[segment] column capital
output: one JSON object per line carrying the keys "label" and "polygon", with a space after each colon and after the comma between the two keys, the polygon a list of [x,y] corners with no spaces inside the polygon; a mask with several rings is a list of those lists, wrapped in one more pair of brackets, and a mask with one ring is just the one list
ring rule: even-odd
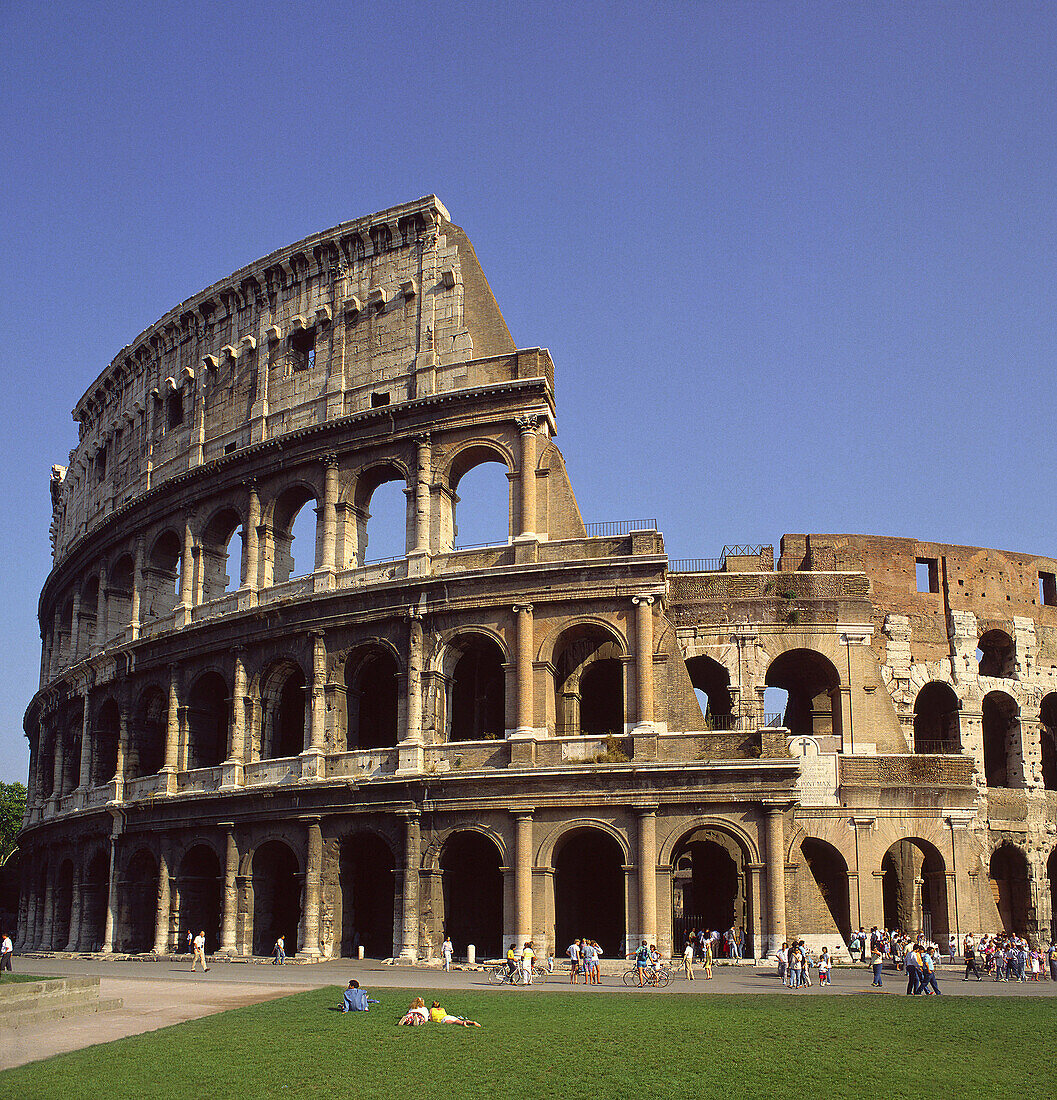
{"label": "column capital", "polygon": [[648,805],[646,806],[637,806],[633,807],[635,813],[640,817],[651,816],[655,816],[659,807],[656,805]]}
{"label": "column capital", "polygon": [[849,820],[849,824],[856,829],[862,828],[867,829],[873,827],[877,819],[872,816],[852,816]]}
{"label": "column capital", "polygon": [[337,469],[339,464],[338,456],[332,452],[325,452],[320,459],[321,464],[325,470]]}
{"label": "column capital", "polygon": [[656,596],[647,594],[639,594],[632,597],[633,604],[638,605],[642,604],[648,606],[654,604]]}
{"label": "column capital", "polygon": [[259,485],[258,480],[254,477],[250,477],[245,479],[240,483],[242,488],[248,492],[255,493],[258,491]]}
{"label": "column capital", "polygon": [[535,806],[509,807],[509,813],[516,818],[532,817],[535,811]]}
{"label": "column capital", "polygon": [[428,431],[424,431],[414,434],[413,440],[418,447],[431,446],[432,440],[432,433]]}
{"label": "column capital", "polygon": [[525,434],[535,433],[538,428],[541,418],[536,415],[523,415],[515,418],[515,423],[520,433]]}
{"label": "column capital", "polygon": [[533,609],[533,604],[529,603],[513,604],[512,609],[514,613],[532,613]]}

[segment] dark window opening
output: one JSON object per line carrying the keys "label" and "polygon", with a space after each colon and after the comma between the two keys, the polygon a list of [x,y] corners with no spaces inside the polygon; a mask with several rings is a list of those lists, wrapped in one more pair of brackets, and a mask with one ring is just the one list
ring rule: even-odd
{"label": "dark window opening", "polygon": [[173,429],[183,424],[184,418],[183,398],[181,392],[176,392],[168,397],[166,404],[167,408],[167,424],[169,429]]}
{"label": "dark window opening", "polygon": [[297,331],[290,336],[291,356],[291,363],[294,371],[311,370],[315,364],[315,329]]}
{"label": "dark window opening", "polygon": [[237,442],[231,442],[226,444],[224,448],[224,454],[227,455],[232,454],[237,448]]}
{"label": "dark window opening", "polygon": [[105,447],[98,452],[96,463],[96,472],[97,480],[101,482],[105,479],[107,466],[107,451]]}
{"label": "dark window opening", "polygon": [[940,591],[939,585],[938,558],[917,558],[916,563],[916,569],[917,591],[923,593],[936,593]]}
{"label": "dark window opening", "polygon": [[1039,586],[1041,603],[1046,606],[1057,606],[1057,574],[1053,573],[1040,571],[1039,576]]}
{"label": "dark window opening", "polygon": [[371,407],[374,408],[386,406],[390,404],[390,393],[376,391],[371,393]]}

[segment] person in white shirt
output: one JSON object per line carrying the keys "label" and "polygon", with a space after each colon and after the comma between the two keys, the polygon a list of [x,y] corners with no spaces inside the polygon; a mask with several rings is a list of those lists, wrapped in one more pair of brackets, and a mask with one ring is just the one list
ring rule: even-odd
{"label": "person in white shirt", "polygon": [[578,974],[580,969],[581,951],[581,941],[576,939],[569,947],[567,951],[570,961],[570,980],[572,984],[576,984]]}
{"label": "person in white shirt", "polygon": [[450,971],[452,966],[453,948],[452,942],[450,936],[446,936],[442,946],[443,967],[445,971]]}
{"label": "person in white shirt", "polygon": [[694,947],[693,942],[688,940],[683,953],[683,960],[685,977],[689,980],[695,980],[692,966],[694,955]]}
{"label": "person in white shirt", "polygon": [[13,946],[11,938],[6,934],[4,934],[0,946],[0,971],[5,970],[12,971]]}
{"label": "person in white shirt", "polygon": [[524,946],[522,952],[522,980],[524,985],[532,985],[533,969],[535,955],[533,948],[532,941],[528,941]]}
{"label": "person in white shirt", "polygon": [[194,955],[192,965],[192,971],[194,971],[198,962],[201,961],[205,973],[210,969],[206,963],[205,950],[205,933],[203,929],[193,940],[193,949]]}

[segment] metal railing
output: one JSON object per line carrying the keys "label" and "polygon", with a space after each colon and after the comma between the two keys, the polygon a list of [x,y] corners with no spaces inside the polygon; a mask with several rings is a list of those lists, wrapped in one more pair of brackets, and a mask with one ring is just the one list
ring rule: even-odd
{"label": "metal railing", "polygon": [[754,716],[741,716],[729,714],[714,715],[710,714],[705,715],[705,730],[720,732],[735,731],[747,731],[762,728],[776,728],[782,725],[783,714],[765,714],[762,721]]}
{"label": "metal railing", "polygon": [[629,535],[632,531],[640,531],[645,530],[654,531],[658,528],[656,518],[649,519],[609,521],[585,524],[585,528],[587,537],[612,537]]}
{"label": "metal railing", "polygon": [[677,573],[716,572],[722,571],[725,562],[725,558],[691,558],[687,559],[669,559],[669,571]]}
{"label": "metal railing", "polygon": [[763,717],[762,728],[784,728],[784,712],[768,714],[766,712]]}
{"label": "metal railing", "polygon": [[914,738],[912,747],[915,754],[960,755],[962,751],[961,746],[953,739],[942,739],[938,740]]}
{"label": "metal railing", "polygon": [[759,556],[763,550],[763,545],[731,545],[723,547],[723,555],[724,559],[730,556]]}

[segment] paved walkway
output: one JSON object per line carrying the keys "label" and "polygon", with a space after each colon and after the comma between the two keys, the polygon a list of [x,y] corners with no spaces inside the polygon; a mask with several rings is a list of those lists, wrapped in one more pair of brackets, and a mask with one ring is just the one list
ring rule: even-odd
{"label": "paved walkway", "polygon": [[[448,974],[436,968],[387,965],[379,961],[338,960],[315,964],[291,964],[281,967],[254,962],[211,961],[209,974],[190,973],[188,961],[140,959],[71,958],[15,959],[20,972],[44,975],[93,975],[101,977],[100,996],[123,998],[123,1009],[6,1031],[0,1038],[0,1068],[6,1068],[245,1005],[282,997],[305,989],[333,985],[344,986],[354,976],[367,988],[400,988],[423,991],[490,988],[484,971],[455,970]],[[835,969],[833,987],[789,991],[779,983],[773,968],[716,966],[713,981],[676,979],[666,990],[648,990],[648,996],[771,993],[790,997],[858,994],[873,995],[870,971],[860,967]],[[995,983],[990,980],[963,982],[961,967],[942,967],[938,978],[945,995],[1039,997],[1057,997],[1057,982]],[[600,986],[570,985],[567,970],[560,969],[549,981],[525,990],[502,987],[512,995],[544,995],[555,992],[575,992],[581,996],[627,993],[619,973],[604,973]],[[906,982],[903,973],[885,970],[883,994],[903,994]]]}

